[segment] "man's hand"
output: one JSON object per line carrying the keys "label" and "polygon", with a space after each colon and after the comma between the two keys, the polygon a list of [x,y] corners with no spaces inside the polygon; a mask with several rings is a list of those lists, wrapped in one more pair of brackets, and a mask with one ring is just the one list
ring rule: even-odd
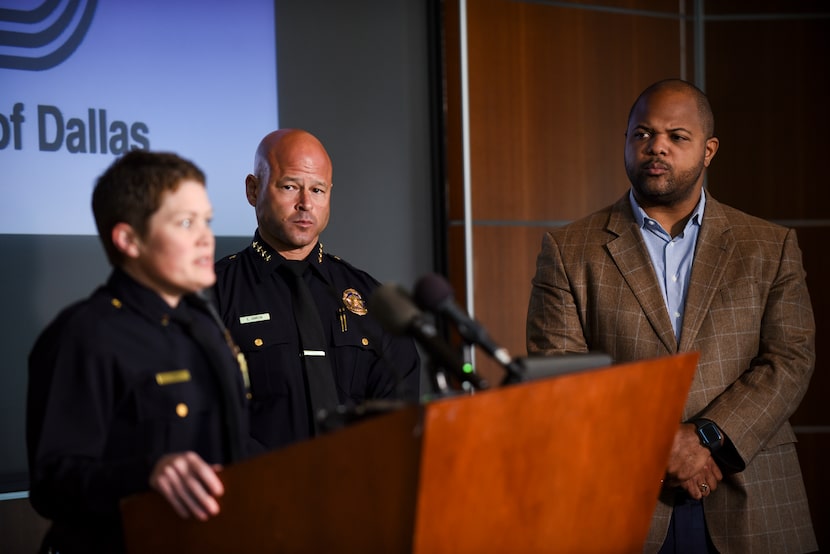
{"label": "man's hand", "polygon": [[710,458],[710,462],[706,464],[700,473],[681,483],[680,485],[688,494],[692,498],[699,500],[707,496],[718,488],[718,484],[722,479],[722,474],[716,463]]}
{"label": "man's hand", "polygon": [[205,520],[218,514],[220,509],[217,499],[223,495],[224,487],[216,472],[222,467],[209,465],[195,452],[183,452],[166,455],[159,459],[154,468],[149,480],[151,487],[160,492],[182,518],[194,517],[200,520]]}
{"label": "man's hand", "polygon": [[722,473],[707,448],[701,445],[694,424],[681,424],[676,433],[670,454],[666,474],[666,483],[670,486],[679,486],[685,489],[692,498],[699,499],[706,496],[712,491],[717,489],[717,485],[722,479]]}

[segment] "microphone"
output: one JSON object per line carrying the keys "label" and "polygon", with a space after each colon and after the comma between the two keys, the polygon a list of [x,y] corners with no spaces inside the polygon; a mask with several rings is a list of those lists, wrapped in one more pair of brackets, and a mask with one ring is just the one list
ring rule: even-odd
{"label": "microphone", "polygon": [[465,372],[461,362],[448,345],[437,337],[437,330],[432,322],[426,319],[418,308],[414,305],[409,296],[400,286],[393,284],[386,284],[378,287],[368,300],[369,313],[374,315],[384,328],[393,334],[400,335],[408,334],[414,337],[426,350],[435,364],[450,372],[461,381],[469,383],[477,389],[488,389],[488,383],[477,375]]}
{"label": "microphone", "polygon": [[424,276],[415,284],[414,297],[417,304],[424,310],[440,314],[448,318],[454,323],[463,339],[469,343],[478,345],[508,371],[505,381],[515,379],[521,375],[522,371],[506,349],[496,344],[489,336],[482,325],[473,319],[453,301],[453,292],[449,283],[440,275],[432,273]]}

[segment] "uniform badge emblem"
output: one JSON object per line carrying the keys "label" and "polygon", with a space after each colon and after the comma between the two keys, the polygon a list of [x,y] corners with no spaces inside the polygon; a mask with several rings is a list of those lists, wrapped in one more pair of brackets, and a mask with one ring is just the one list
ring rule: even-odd
{"label": "uniform badge emblem", "polygon": [[342,301],[346,308],[354,314],[362,316],[368,313],[365,303],[359,292],[353,288],[345,289],[342,295]]}

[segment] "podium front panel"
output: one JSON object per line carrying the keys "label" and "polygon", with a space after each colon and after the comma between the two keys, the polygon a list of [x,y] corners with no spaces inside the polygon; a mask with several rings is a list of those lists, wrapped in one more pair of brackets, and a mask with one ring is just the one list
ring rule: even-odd
{"label": "podium front panel", "polygon": [[447,552],[638,552],[642,549],[661,485],[673,438],[678,426],[698,356],[694,353],[587,371],[480,393],[473,396],[428,405],[425,417],[415,551],[421,554]]}

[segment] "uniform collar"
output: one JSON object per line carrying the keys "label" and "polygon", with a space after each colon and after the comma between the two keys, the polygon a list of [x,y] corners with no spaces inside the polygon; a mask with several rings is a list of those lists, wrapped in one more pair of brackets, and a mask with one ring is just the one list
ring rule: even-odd
{"label": "uniform collar", "polygon": [[159,294],[138,282],[120,268],[114,268],[107,282],[107,286],[113,297],[112,302],[113,306],[120,308],[124,305],[129,306],[133,311],[137,312],[151,321],[166,325],[174,314],[187,312],[184,300],[179,302],[176,308],[171,307]]}
{"label": "uniform collar", "polygon": [[[251,243],[247,249],[262,280],[278,269],[287,260],[285,258],[264,241],[258,231],[256,231]],[[311,252],[305,259],[314,272],[327,282],[324,269],[324,263],[325,258],[322,243],[318,241],[315,245]]]}

